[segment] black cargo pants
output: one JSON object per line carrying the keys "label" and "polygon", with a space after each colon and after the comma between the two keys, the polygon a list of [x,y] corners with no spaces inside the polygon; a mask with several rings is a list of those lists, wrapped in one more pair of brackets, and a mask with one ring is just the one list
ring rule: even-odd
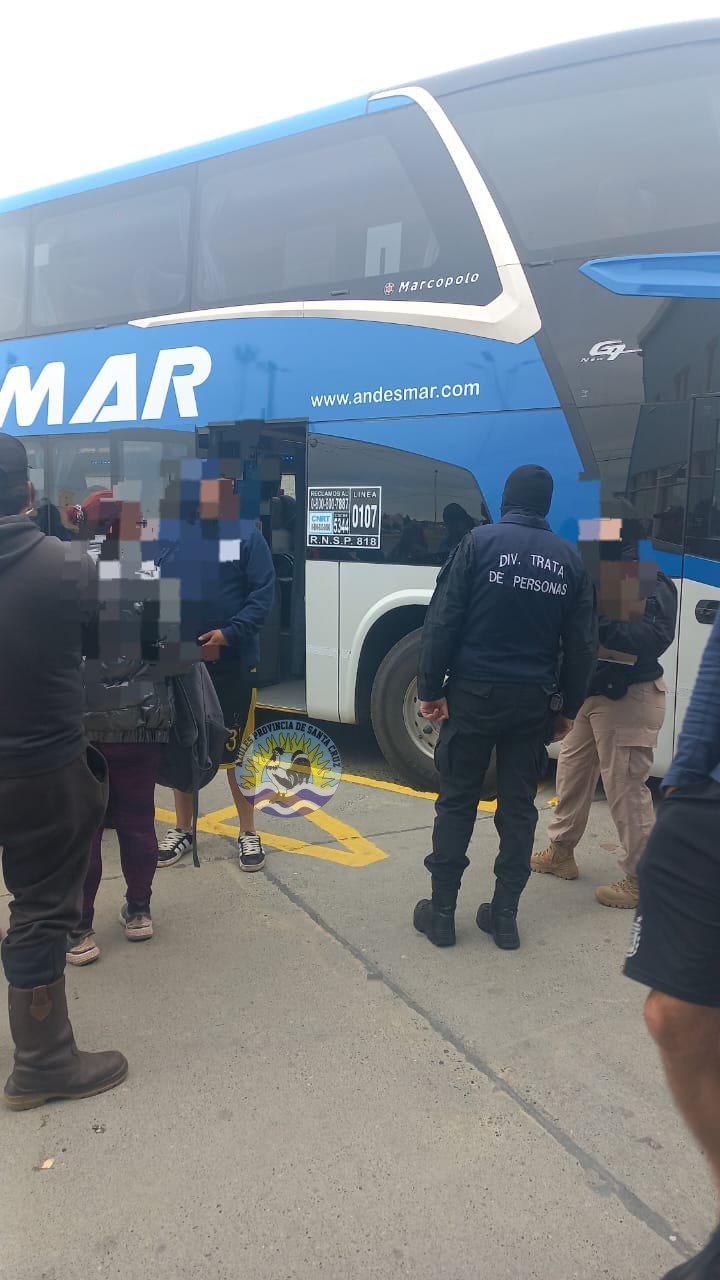
{"label": "black cargo pants", "polygon": [[12,899],[10,906],[10,928],[2,943],[2,963],[8,983],[17,988],[27,989],[56,982],[64,972],[68,933],[77,927],[80,919],[83,888],[93,836],[102,822],[107,802],[107,766],[101,754],[90,746],[68,765],[46,774],[0,779],[0,840],[4,880]]}
{"label": "black cargo pants", "polygon": [[519,897],[527,883],[537,820],[536,791],[547,761],[546,744],[551,736],[553,718],[549,709],[550,693],[536,686],[511,684],[495,685],[450,685],[448,692],[449,720],[442,724],[434,759],[441,779],[432,840],[433,850],[424,863],[436,880],[456,889],[469,862],[466,853],[473,831],[485,776],[495,747],[497,766],[497,808],[494,822],[501,842],[494,869],[497,882],[511,895]]}

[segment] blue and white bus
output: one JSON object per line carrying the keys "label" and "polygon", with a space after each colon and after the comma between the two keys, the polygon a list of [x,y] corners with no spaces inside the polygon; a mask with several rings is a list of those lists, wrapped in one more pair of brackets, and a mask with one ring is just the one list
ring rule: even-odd
{"label": "blue and white bus", "polygon": [[419,628],[452,533],[452,516],[480,521],[497,516],[504,477],[519,462],[544,462],[557,479],[552,526],[575,540],[580,520],[633,513],[643,523],[642,555],[656,560],[679,583],[679,639],[665,662],[672,695],[655,768],[666,768],[720,593],[720,20],[597,38],[387,89],[321,112],[21,197],[0,204],[0,426],[26,441],[37,493],[60,511],[98,489],[140,481],[144,513],[150,516],[184,456],[228,457],[273,549],[280,587],[264,639],[261,702],[321,719],[351,723],[370,719],[386,757],[406,778],[431,786],[433,739],[417,715],[415,673]]}

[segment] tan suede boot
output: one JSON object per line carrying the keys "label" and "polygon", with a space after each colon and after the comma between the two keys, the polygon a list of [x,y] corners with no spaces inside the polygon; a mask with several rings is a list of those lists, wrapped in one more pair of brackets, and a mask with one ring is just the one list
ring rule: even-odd
{"label": "tan suede boot", "polygon": [[89,1097],[114,1087],[124,1081],[129,1067],[123,1055],[115,1051],[94,1053],[80,1052],[76,1046],[68,1015],[64,976],[53,984],[26,990],[9,987],[9,1011],[11,1035],[15,1044],[15,1067],[5,1086],[4,1101],[9,1108],[16,1110],[34,1108],[56,1098],[72,1099]]}
{"label": "tan suede boot", "polygon": [[531,868],[533,872],[548,874],[564,880],[577,880],[579,873],[572,848],[551,842],[547,848],[532,855],[531,862]]}
{"label": "tan suede boot", "polygon": [[639,887],[637,877],[633,874],[627,874],[624,878],[608,886],[601,886],[596,889],[596,898],[599,903],[604,906],[622,909],[636,909],[639,901]]}

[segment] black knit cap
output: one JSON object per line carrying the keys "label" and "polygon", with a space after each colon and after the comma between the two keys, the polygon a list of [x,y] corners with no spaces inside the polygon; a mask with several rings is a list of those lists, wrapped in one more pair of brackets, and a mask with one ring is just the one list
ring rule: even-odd
{"label": "black knit cap", "polygon": [[27,480],[28,464],[27,454],[24,445],[18,438],[0,431],[0,483],[4,483],[6,487]]}
{"label": "black knit cap", "polygon": [[537,465],[524,465],[513,471],[507,479],[502,499],[502,514],[512,511],[529,511],[543,517],[547,515],[552,501],[554,485],[553,478],[545,468]]}

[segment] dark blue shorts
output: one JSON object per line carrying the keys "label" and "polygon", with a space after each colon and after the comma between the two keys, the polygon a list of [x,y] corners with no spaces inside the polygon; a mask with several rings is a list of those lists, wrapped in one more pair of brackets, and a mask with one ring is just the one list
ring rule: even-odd
{"label": "dark blue shorts", "polygon": [[627,976],[647,986],[685,1002],[710,1007],[720,1007],[720,783],[711,782],[677,790],[660,802],[656,823],[638,868],[640,896],[630,947],[624,970]]}
{"label": "dark blue shorts", "polygon": [[220,767],[227,770],[235,767],[239,761],[243,744],[255,727],[255,691],[254,687],[255,669],[250,670],[238,662],[217,662],[208,664],[208,670],[220,703],[224,721],[229,733]]}

